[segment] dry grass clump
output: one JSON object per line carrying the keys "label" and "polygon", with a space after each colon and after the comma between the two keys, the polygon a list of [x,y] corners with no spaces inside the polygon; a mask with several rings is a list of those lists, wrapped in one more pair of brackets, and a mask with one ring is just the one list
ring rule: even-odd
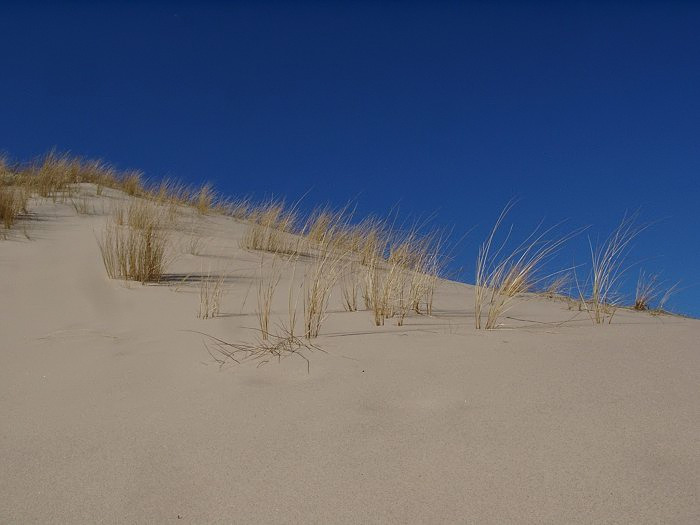
{"label": "dry grass clump", "polygon": [[475,328],[481,329],[484,312],[486,316],[485,329],[493,329],[498,326],[500,317],[510,308],[515,297],[522,293],[532,289],[549,277],[540,275],[540,268],[557,253],[561,246],[581,231],[576,231],[562,236],[550,237],[555,227],[543,229],[539,226],[523,241],[511,250],[507,250],[507,243],[510,237],[510,231],[499,247],[494,246],[497,233],[508,212],[512,209],[514,204],[511,200],[503,209],[489,235],[479,249],[476,267],[475,292]]}
{"label": "dry grass clump", "polygon": [[5,229],[11,229],[21,214],[27,214],[28,194],[23,187],[5,186],[0,181],[0,219]]}
{"label": "dry grass clump", "polygon": [[658,275],[654,274],[648,274],[641,270],[640,271],[636,288],[635,300],[633,308],[640,311],[649,310],[651,302],[660,294],[658,279]]}
{"label": "dry grass clump", "polygon": [[203,319],[215,318],[220,312],[221,302],[225,293],[224,283],[225,281],[225,276],[224,272],[220,272],[217,276],[212,275],[211,267],[206,274],[202,271],[200,279],[199,309],[197,317]]}
{"label": "dry grass clump", "polygon": [[135,170],[129,171],[122,174],[120,180],[121,189],[130,196],[140,196],[144,194],[143,174]]}
{"label": "dry grass clump", "polygon": [[304,294],[303,298],[304,316],[304,334],[307,339],[318,337],[322,325],[326,318],[331,291],[341,277],[345,272],[349,262],[347,249],[340,244],[336,232],[341,228],[339,224],[325,232],[316,242],[316,257],[304,276]]}
{"label": "dry grass clump", "polygon": [[214,205],[215,195],[212,185],[210,183],[206,183],[199,189],[194,198],[194,204],[197,211],[203,215],[210,213]]}
{"label": "dry grass clump", "polygon": [[243,248],[278,253],[289,253],[291,250],[289,238],[286,234],[293,231],[296,215],[293,210],[286,210],[283,202],[271,201],[249,210],[248,219],[250,223],[241,243]]}
{"label": "dry grass clump", "polygon": [[563,297],[568,294],[564,293],[571,288],[572,281],[572,277],[571,273],[567,271],[568,272],[557,272],[548,280],[544,284],[542,291],[543,295],[551,299],[558,297]]}
{"label": "dry grass clump", "polygon": [[39,162],[33,164],[23,172],[23,178],[31,191],[37,193],[40,197],[47,198],[51,198],[55,201],[60,198],[65,198],[65,194],[70,192],[69,184],[76,182],[76,176],[79,170],[79,160],[72,158],[65,154],[58,154],[52,151],[48,154]]}
{"label": "dry grass clump", "polygon": [[591,270],[587,283],[591,290],[589,299],[585,300],[579,286],[579,293],[584,307],[595,324],[611,323],[613,317],[622,300],[619,290],[619,286],[622,278],[629,267],[626,261],[635,238],[648,227],[636,224],[638,213],[629,215],[625,214],[619,225],[615,228],[604,242],[598,242],[594,245],[589,237],[589,243],[591,258]]}
{"label": "dry grass clump", "polygon": [[239,198],[234,198],[220,199],[216,204],[216,209],[223,214],[239,220],[244,220],[250,216],[255,206],[251,203],[251,199],[248,197],[241,197]]}
{"label": "dry grass clump", "polygon": [[[363,296],[366,307],[372,310],[375,324],[379,326],[384,324],[386,319],[396,317],[398,326],[403,325],[406,315],[411,311],[421,313],[421,306],[425,305],[425,314],[432,315],[434,293],[442,265],[440,254],[440,237],[435,233],[425,236],[420,236],[415,228],[404,235],[398,237],[386,248],[378,244],[373,248],[374,252],[365,265],[365,278]],[[379,255],[387,251],[390,255],[386,258]]]}
{"label": "dry grass clump", "polygon": [[[653,314],[661,313],[665,305],[672,295],[678,290],[679,282],[669,286],[664,282],[660,280],[659,274],[649,274],[642,270],[640,270],[636,288],[635,299],[633,309],[640,311],[649,311]],[[651,307],[654,300],[657,303],[655,307]]]}
{"label": "dry grass clump", "polygon": [[141,200],[132,200],[127,209],[125,222],[123,207],[117,208],[117,213],[107,221],[102,237],[98,241],[104,265],[109,277],[139,281],[143,283],[159,281],[164,274],[169,240],[165,227],[166,222],[162,208],[150,202]]}
{"label": "dry grass clump", "polygon": [[51,151],[43,157],[24,167],[17,168],[17,176],[29,190],[41,197],[63,202],[72,196],[75,185],[81,183],[92,183],[96,185],[98,193],[102,192],[101,188],[105,186],[112,187],[118,186],[117,171],[100,160],[85,160],[81,158]]}
{"label": "dry grass clump", "polygon": [[339,233],[338,223],[343,222],[343,216],[342,212],[333,212],[326,206],[314,210],[305,225],[302,231],[310,241],[319,243],[328,241],[329,232]]}

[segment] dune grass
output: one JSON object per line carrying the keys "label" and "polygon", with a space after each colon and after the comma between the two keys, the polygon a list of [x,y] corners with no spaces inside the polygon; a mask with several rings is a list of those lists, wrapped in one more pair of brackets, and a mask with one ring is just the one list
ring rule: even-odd
{"label": "dune grass", "polygon": [[240,244],[245,249],[265,251],[279,254],[293,252],[288,234],[293,231],[296,216],[293,210],[286,210],[283,202],[275,201],[270,201],[247,209],[249,225]]}
{"label": "dune grass", "polygon": [[[295,208],[278,199],[255,203],[249,198],[221,199],[208,182],[197,189],[167,179],[152,186],[138,170],[120,171],[103,162],[53,151],[27,164],[11,164],[0,158],[0,221],[6,231],[27,213],[28,199],[38,197],[73,206],[78,215],[94,213],[83,183],[94,184],[98,197],[109,187],[133,197],[129,204],[116,206],[99,243],[109,277],[156,282],[164,273],[169,243],[168,228],[190,209],[200,215],[223,214],[248,223],[240,245],[247,249],[267,252],[296,261],[299,256],[307,258],[299,299],[304,309],[304,337],[317,338],[328,310],[333,289],[339,290],[344,311],[360,310],[360,296],[378,326],[393,318],[400,326],[411,313],[432,315],[435,292],[444,264],[441,235],[419,235],[417,227],[402,233],[386,220],[371,217],[357,223],[350,205],[336,209],[324,205],[313,210],[305,220]],[[496,328],[516,297],[531,291],[551,297],[562,296],[572,277],[563,271],[542,275],[544,266],[575,233],[554,237],[554,228],[537,228],[520,244],[509,250],[510,231],[501,244],[496,241],[497,232],[514,203],[507,204],[478,253],[475,281],[475,327]],[[575,307],[587,311],[595,324],[609,323],[623,299],[620,287],[628,266],[626,261],[632,242],[645,227],[635,225],[636,214],[626,217],[603,243],[590,241],[591,271],[582,284],[572,272],[579,295]],[[664,288],[656,276],[640,275],[635,296],[634,309],[661,312],[669,297],[678,290],[677,285]],[[192,232],[184,250],[194,255],[200,253],[202,240]],[[119,194],[106,192],[110,200]],[[269,334],[270,326],[260,332]]]}
{"label": "dune grass", "polygon": [[586,299],[577,279],[577,285],[583,306],[594,324],[611,323],[617,309],[622,304],[624,299],[619,289],[623,277],[632,265],[627,262],[633,242],[648,226],[637,224],[638,213],[624,215],[620,223],[603,242],[594,242],[588,237],[591,261],[591,270],[584,288],[590,288],[590,295]]}
{"label": "dune grass", "polygon": [[201,319],[208,319],[216,317],[220,312],[222,302],[225,292],[224,281],[225,283],[225,272],[220,272],[216,275],[212,274],[211,266],[206,273],[202,269],[199,286],[199,308],[197,317]]}
{"label": "dune grass", "polygon": [[[365,307],[372,311],[375,325],[382,326],[388,318],[396,318],[397,325],[401,326],[409,312],[432,314],[434,292],[442,266],[440,251],[441,239],[435,232],[425,235],[420,234],[415,226],[402,234],[397,233],[383,238],[377,236],[372,242],[372,254],[362,251],[362,259],[365,263],[365,274],[363,296]],[[426,312],[420,311],[423,304]]]}
{"label": "dune grass", "polygon": [[200,214],[205,215],[211,212],[215,202],[215,194],[212,186],[210,183],[206,183],[200,187],[200,188],[194,197],[194,205],[196,209]]}
{"label": "dune grass", "polygon": [[116,214],[108,219],[101,237],[98,242],[104,265],[109,277],[115,279],[133,280],[143,282],[158,282],[164,274],[167,261],[167,252],[169,244],[169,237],[165,228],[166,222],[162,208],[148,201],[134,198],[127,207],[119,206]]}
{"label": "dune grass", "polygon": [[680,282],[670,285],[666,281],[662,281],[660,275],[648,273],[640,269],[635,292],[635,297],[633,309],[640,311],[648,311],[653,314],[657,314],[663,312],[666,304],[673,294],[677,292]]}
{"label": "dune grass", "polygon": [[315,242],[316,256],[304,275],[303,286],[304,335],[308,340],[318,337],[322,325],[326,318],[331,292],[346,271],[350,263],[347,248],[340,243],[338,232],[343,229],[343,225],[337,223],[321,234]]}
{"label": "dune grass", "polygon": [[259,326],[260,336],[263,341],[268,341],[271,334],[271,326],[270,321],[273,302],[276,290],[281,278],[282,270],[282,264],[280,259],[277,255],[273,255],[269,268],[265,269],[265,257],[261,258],[260,271],[257,290],[257,303],[256,314]]}
{"label": "dune grass", "polygon": [[5,186],[0,183],[0,220],[6,230],[12,228],[17,221],[21,214],[27,214],[28,194],[22,187],[9,186]]}
{"label": "dune grass", "polygon": [[[535,288],[550,276],[541,276],[541,269],[561,248],[565,243],[578,234],[581,230],[558,236],[552,234],[558,225],[543,229],[540,224],[520,243],[509,249],[508,242],[511,236],[512,227],[500,245],[495,245],[497,233],[504,220],[513,207],[515,202],[510,201],[503,209],[487,238],[481,246],[477,257],[475,283],[475,328],[495,329],[500,325],[500,318],[512,307],[514,299],[519,295]],[[481,322],[485,315],[485,323]]]}
{"label": "dune grass", "polygon": [[342,276],[341,281],[342,305],[345,310],[351,312],[358,310],[358,295],[360,291],[360,273],[357,262],[351,261]]}

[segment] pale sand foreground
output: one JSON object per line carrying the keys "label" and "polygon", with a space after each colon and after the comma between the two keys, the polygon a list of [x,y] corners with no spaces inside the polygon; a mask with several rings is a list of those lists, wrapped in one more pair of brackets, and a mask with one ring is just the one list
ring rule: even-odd
{"label": "pale sand foreground", "polygon": [[[700,321],[621,312],[612,326],[594,327],[582,316],[561,326],[543,324],[572,317],[564,303],[531,297],[520,301],[506,321],[514,330],[476,331],[473,327],[472,287],[444,282],[436,295],[436,317],[410,316],[404,326],[373,327],[369,312],[343,313],[338,295],[330,299],[332,312],[317,343],[328,353],[310,353],[311,371],[302,359],[293,358],[256,368],[254,363],[219,368],[193,329],[234,341],[251,340],[256,323],[254,290],[241,306],[259,265],[260,254],[237,248],[244,226],[229,218],[205,217],[197,225],[210,239],[201,256],[181,255],[170,270],[183,276],[209,266],[230,272],[221,318],[197,320],[198,290],[194,282],[144,286],[107,280],[96,242],[104,216],[77,216],[70,206],[43,204],[30,228],[31,239],[0,240],[0,523],[8,523],[185,522],[270,523],[700,523]],[[287,286],[282,281],[277,311],[284,311]]]}

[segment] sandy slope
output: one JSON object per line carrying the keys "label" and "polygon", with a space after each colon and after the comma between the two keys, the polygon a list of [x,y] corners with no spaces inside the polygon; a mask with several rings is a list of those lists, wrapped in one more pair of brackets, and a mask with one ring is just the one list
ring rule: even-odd
{"label": "sandy slope", "polygon": [[[331,301],[333,311],[318,342],[327,353],[310,353],[311,373],[300,358],[256,367],[253,363],[219,368],[193,329],[237,342],[252,338],[254,293],[243,304],[259,265],[260,255],[237,248],[244,226],[230,219],[209,216],[196,224],[210,239],[201,256],[181,255],[171,269],[181,276],[158,286],[125,285],[106,278],[95,239],[104,216],[77,216],[70,206],[42,204],[30,228],[31,242],[21,237],[0,242],[0,523],[10,523],[181,522],[394,523],[700,523],[700,321],[622,312],[612,326],[594,327],[582,317],[559,326],[551,323],[574,316],[562,303],[536,298],[524,298],[505,321],[513,328],[488,332],[473,330],[471,287],[445,282],[437,293],[435,317],[411,316],[404,327],[374,327],[367,312],[344,313],[337,295]],[[209,268],[229,274],[223,316],[213,320],[197,320],[198,290],[181,277]],[[286,284],[283,280],[277,310],[284,311]]]}

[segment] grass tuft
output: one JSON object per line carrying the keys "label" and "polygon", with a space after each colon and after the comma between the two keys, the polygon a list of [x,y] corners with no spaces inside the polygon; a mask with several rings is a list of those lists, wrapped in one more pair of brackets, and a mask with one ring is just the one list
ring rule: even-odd
{"label": "grass tuft", "polygon": [[109,277],[143,282],[159,282],[167,264],[166,258],[169,241],[162,209],[153,203],[141,200],[132,200],[127,209],[125,225],[123,211],[108,219],[103,235],[98,241],[104,265]]}

